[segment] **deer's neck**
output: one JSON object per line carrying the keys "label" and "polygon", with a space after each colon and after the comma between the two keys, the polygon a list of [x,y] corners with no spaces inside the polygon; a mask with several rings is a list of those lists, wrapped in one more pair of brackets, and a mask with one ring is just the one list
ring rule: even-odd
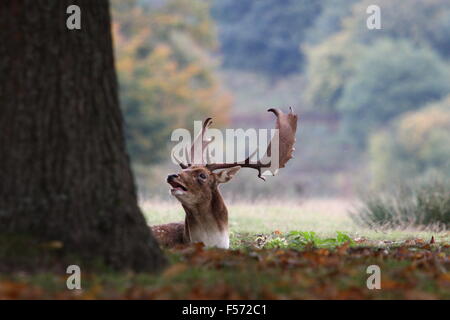
{"label": "deer's neck", "polygon": [[185,221],[185,232],[187,239],[191,242],[203,242],[207,247],[229,248],[228,217],[228,212],[222,197],[217,189],[212,192],[214,193],[210,202],[189,206],[183,205],[186,214]]}

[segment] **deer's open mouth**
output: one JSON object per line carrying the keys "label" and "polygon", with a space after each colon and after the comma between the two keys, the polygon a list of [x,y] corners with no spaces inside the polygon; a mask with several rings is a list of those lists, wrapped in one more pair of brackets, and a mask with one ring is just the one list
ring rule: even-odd
{"label": "deer's open mouth", "polygon": [[186,192],[187,190],[187,188],[183,185],[182,184],[177,182],[173,180],[172,180],[168,182],[172,187],[172,190],[170,191],[177,191],[177,190]]}

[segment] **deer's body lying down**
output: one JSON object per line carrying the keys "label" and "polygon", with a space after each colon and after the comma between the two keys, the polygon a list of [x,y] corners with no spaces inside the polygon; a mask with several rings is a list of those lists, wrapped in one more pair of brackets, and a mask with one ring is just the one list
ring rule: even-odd
{"label": "deer's body lying down", "polygon": [[[183,170],[178,174],[168,175],[167,180],[171,187],[170,193],[181,202],[186,215],[184,222],[166,224],[151,227],[154,235],[162,246],[171,247],[180,244],[202,242],[208,247],[229,248],[228,212],[218,188],[219,184],[230,181],[241,168],[252,168],[258,170],[261,179],[261,169],[271,167],[270,163],[263,164],[259,160],[252,164],[249,157],[242,163],[232,163],[210,164],[202,159],[200,164],[192,164],[186,165],[178,161]],[[297,125],[297,116],[291,112],[287,115],[276,109],[268,109],[277,116],[277,129],[279,129],[278,157],[278,167],[283,168],[292,155]],[[202,157],[207,146],[212,140],[205,141],[204,134],[211,122],[210,117],[204,122],[202,130],[195,140],[191,148],[191,157],[194,153],[195,148],[200,148]],[[266,153],[266,155],[270,155],[270,144]],[[190,158],[189,163],[194,163],[194,159]],[[224,169],[218,173],[214,171],[218,169]]]}
{"label": "deer's body lying down", "polygon": [[178,244],[185,244],[190,243],[185,233],[184,226],[185,226],[184,222],[175,222],[177,223],[172,223],[160,225],[153,226],[151,227],[153,234],[156,238],[160,245],[167,247],[172,247]]}

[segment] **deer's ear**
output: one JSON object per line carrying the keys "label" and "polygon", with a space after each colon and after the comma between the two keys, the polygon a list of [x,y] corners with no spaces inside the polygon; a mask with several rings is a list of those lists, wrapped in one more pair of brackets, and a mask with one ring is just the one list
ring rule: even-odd
{"label": "deer's ear", "polygon": [[217,173],[215,173],[217,183],[224,183],[230,181],[240,169],[242,167],[238,166],[233,166],[235,167],[228,168],[221,171]]}

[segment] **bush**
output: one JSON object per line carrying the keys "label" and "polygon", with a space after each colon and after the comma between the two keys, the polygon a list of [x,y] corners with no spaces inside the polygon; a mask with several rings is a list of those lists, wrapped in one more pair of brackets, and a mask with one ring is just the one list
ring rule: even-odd
{"label": "bush", "polygon": [[390,192],[375,195],[367,196],[362,199],[362,205],[355,211],[350,214],[354,221],[364,226],[375,227],[401,228],[410,226],[446,228],[450,227],[450,180],[444,180],[434,179],[428,181],[415,183],[410,185],[402,185],[395,188]]}

